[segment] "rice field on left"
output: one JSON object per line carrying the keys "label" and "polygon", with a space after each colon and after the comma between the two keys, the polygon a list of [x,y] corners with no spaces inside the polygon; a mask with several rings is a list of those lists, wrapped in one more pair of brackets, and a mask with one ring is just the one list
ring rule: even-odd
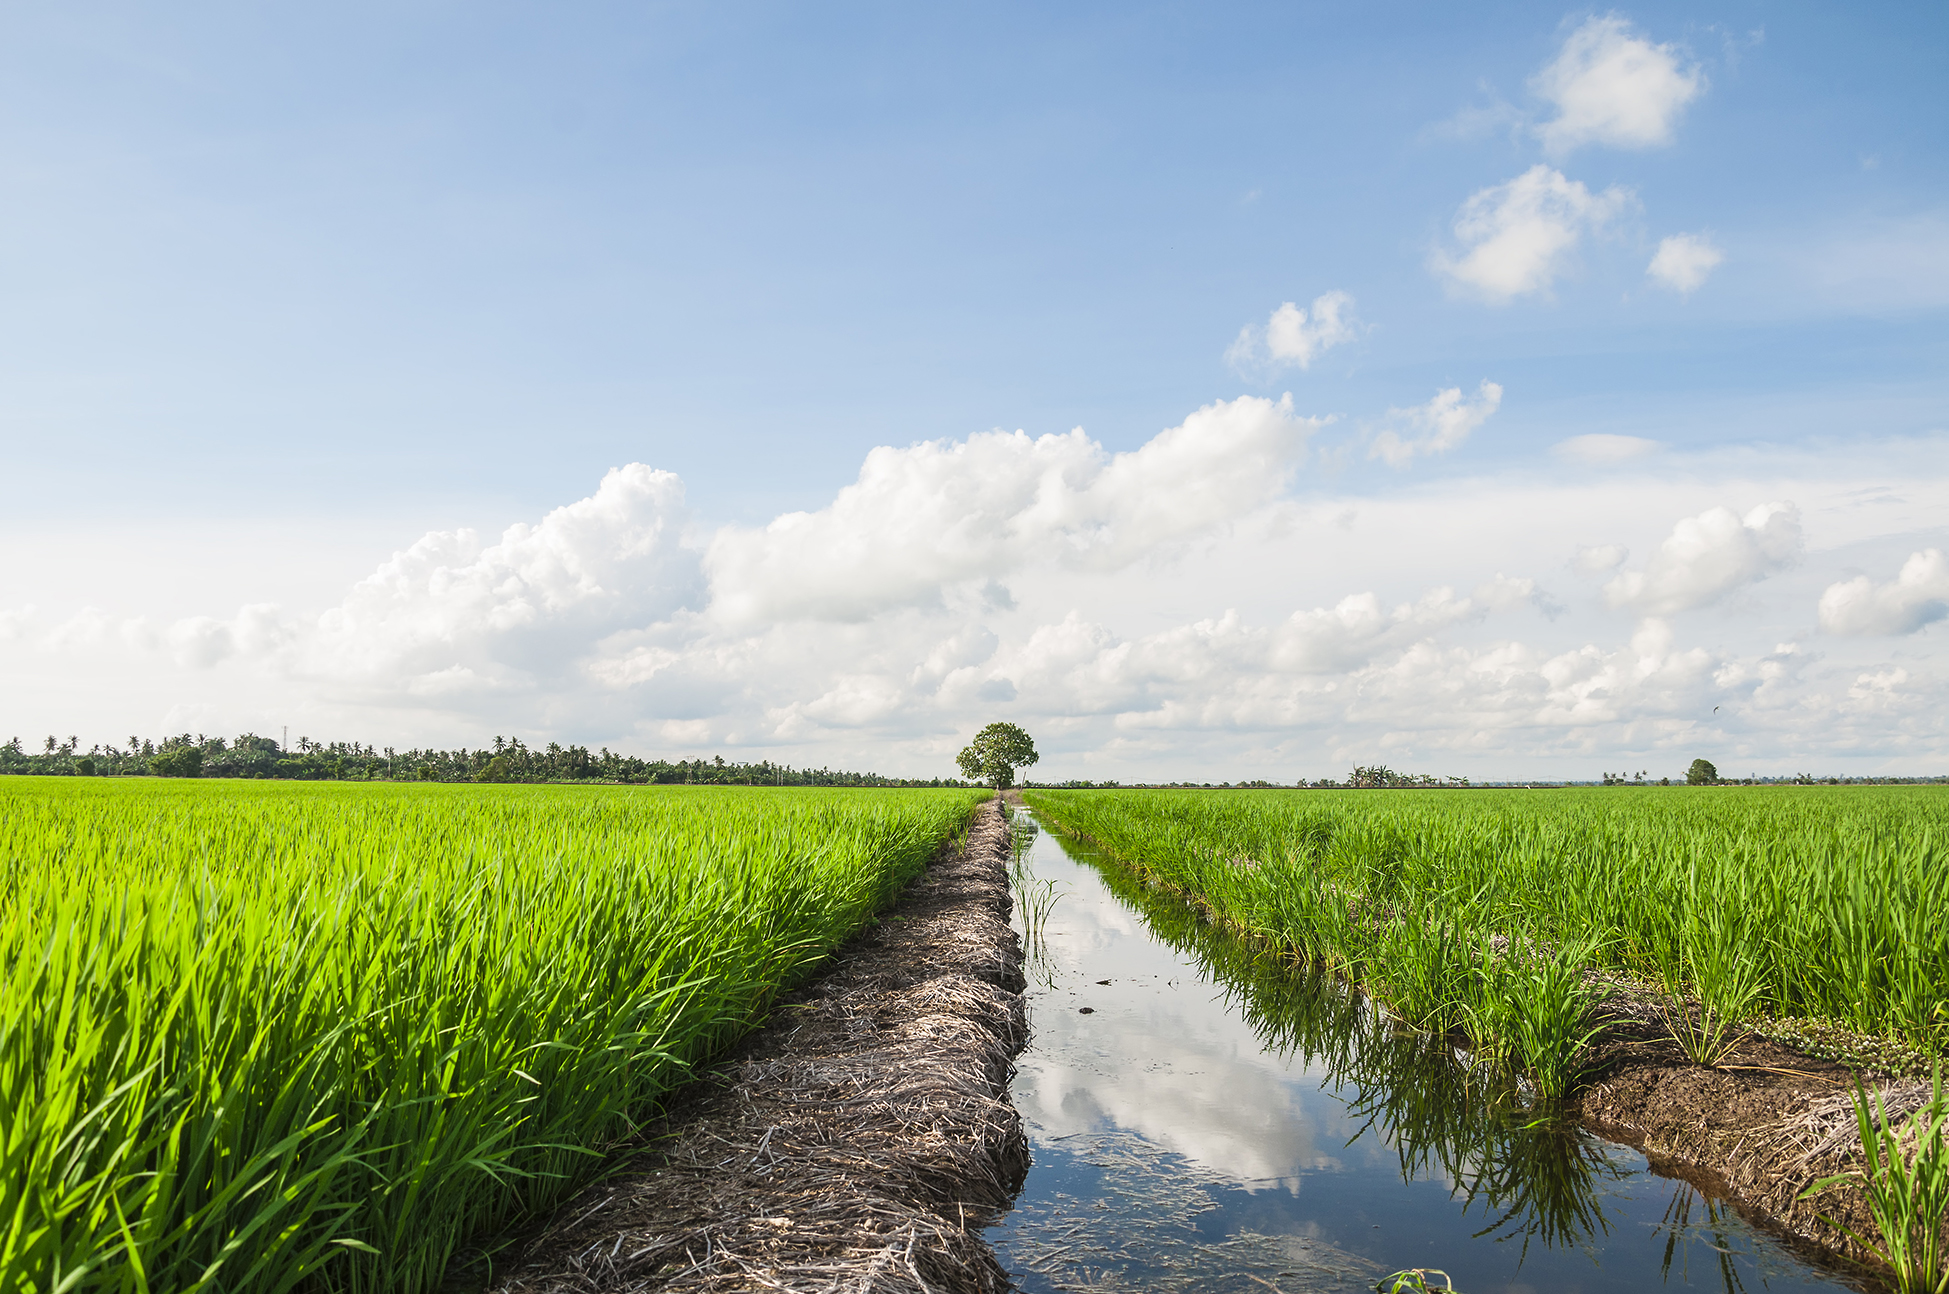
{"label": "rice field on left", "polygon": [[701,1063],[762,1021],[776,997],[874,916],[969,820],[982,791],[376,785],[16,777],[0,786],[0,1291],[418,1291],[436,1288],[457,1245],[545,1207],[587,1176]]}

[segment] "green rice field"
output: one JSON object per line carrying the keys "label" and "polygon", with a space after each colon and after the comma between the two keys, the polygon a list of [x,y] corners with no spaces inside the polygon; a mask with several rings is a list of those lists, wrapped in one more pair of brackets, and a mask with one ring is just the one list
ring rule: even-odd
{"label": "green rice field", "polygon": [[1661,987],[1672,1002],[1674,1035],[1701,1061],[1722,1056],[1740,1021],[1761,1013],[1828,1020],[1940,1054],[1949,1038],[1949,788],[1708,788],[1524,791],[1030,791],[1028,801],[1051,824],[1089,839],[1143,875],[1192,895],[1220,922],[1350,973],[1414,1024],[1461,1031],[1526,1073],[1546,1096],[1567,1092],[1588,1026],[1589,968],[1614,969]]}
{"label": "green rice field", "polygon": [[0,1291],[423,1290],[435,1287],[458,1244],[560,1198],[702,1061],[762,1021],[776,994],[867,921],[969,820],[980,791],[651,789],[2,778],[0,791]]}

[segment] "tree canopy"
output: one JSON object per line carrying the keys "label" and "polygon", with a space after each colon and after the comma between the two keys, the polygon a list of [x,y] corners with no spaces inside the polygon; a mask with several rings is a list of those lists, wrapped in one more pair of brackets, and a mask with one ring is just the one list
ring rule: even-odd
{"label": "tree canopy", "polygon": [[1686,774],[1686,782],[1691,785],[1709,785],[1717,783],[1720,779],[1715,766],[1710,762],[1702,758],[1693,760]]}
{"label": "tree canopy", "polygon": [[672,762],[554,743],[532,748],[517,738],[496,737],[490,749],[379,748],[358,742],[317,742],[299,735],[286,750],[277,739],[247,733],[232,740],[214,736],[183,734],[154,741],[131,735],[125,748],[113,743],[83,749],[76,738],[47,737],[44,752],[30,753],[18,737],[0,744],[0,775],[12,774],[466,782],[478,780],[567,783],[900,787],[966,785],[955,779],[900,778],[825,768],[797,768],[768,761],[744,763],[717,757]]}
{"label": "tree canopy", "polygon": [[1013,784],[1016,769],[1036,763],[1039,757],[1028,734],[1018,726],[996,721],[985,726],[957,756],[957,764],[964,776],[971,780],[994,786],[998,791]]}

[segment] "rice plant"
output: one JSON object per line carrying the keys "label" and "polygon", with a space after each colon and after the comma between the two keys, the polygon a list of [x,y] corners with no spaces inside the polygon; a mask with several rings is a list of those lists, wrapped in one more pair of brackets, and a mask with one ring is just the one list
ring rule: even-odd
{"label": "rice plant", "polygon": [[1878,1091],[1871,1095],[1856,1083],[1855,1109],[1865,1167],[1863,1171],[1822,1178],[1801,1195],[1805,1199],[1840,1181],[1860,1181],[1880,1239],[1879,1244],[1823,1214],[1823,1219],[1840,1229],[1892,1268],[1900,1294],[1942,1294],[1949,1289],[1949,1267],[1945,1267],[1941,1239],[1945,1217],[1949,1215],[1949,1148],[1945,1144],[1949,1114],[1939,1060],[1934,1069],[1931,1098],[1906,1124],[1914,1143],[1892,1124]]}
{"label": "rice plant", "polygon": [[[1667,1021],[1687,1053],[1706,1063],[1724,1063],[1754,1012],[1828,1019],[1938,1053],[1949,1038],[1949,873],[1936,842],[1949,839],[1949,788],[1765,788],[1427,792],[1029,791],[1028,798],[1046,822],[1094,842],[1124,864],[1191,896],[1223,924],[1360,979],[1409,1021],[1438,1029],[1459,1027],[1487,1051],[1536,1070],[1539,1089],[1574,1081],[1578,1047],[1589,1037],[1573,981],[1584,969],[1620,971],[1670,986]],[[1576,976],[1550,960],[1565,947],[1588,957]]]}
{"label": "rice plant", "polygon": [[1751,1015],[1761,992],[1764,963],[1751,943],[1735,933],[1735,923],[1720,919],[1721,909],[1712,908],[1713,917],[1690,922],[1681,935],[1682,958],[1661,967],[1662,998],[1654,1007],[1687,1058],[1696,1064],[1712,1067],[1722,1064],[1748,1035],[1739,1023]]}
{"label": "rice plant", "polygon": [[16,778],[0,783],[0,1291],[430,1290],[460,1240],[545,1206],[590,1173],[697,1066],[763,1019],[775,995],[866,921],[970,818],[978,792],[803,791],[131,782]]}

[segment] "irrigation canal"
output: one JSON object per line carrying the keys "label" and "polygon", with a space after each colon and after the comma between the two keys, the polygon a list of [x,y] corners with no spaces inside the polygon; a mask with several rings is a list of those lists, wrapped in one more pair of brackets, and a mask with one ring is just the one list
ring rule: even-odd
{"label": "irrigation canal", "polygon": [[1399,1268],[1442,1268],[1462,1294],[1675,1290],[1800,1291],[1853,1289],[1685,1183],[1656,1175],[1633,1149],[1526,1117],[1518,1094],[1470,1079],[1465,1063],[1439,1042],[1399,1030],[1333,980],[1269,967],[1175,901],[1148,893],[1018,811],[1016,925],[1027,947],[1032,1038],[1012,1087],[1035,1161],[1015,1207],[988,1233],[1003,1263],[1028,1294],[1077,1289],[1168,1291],[1361,1291]]}

